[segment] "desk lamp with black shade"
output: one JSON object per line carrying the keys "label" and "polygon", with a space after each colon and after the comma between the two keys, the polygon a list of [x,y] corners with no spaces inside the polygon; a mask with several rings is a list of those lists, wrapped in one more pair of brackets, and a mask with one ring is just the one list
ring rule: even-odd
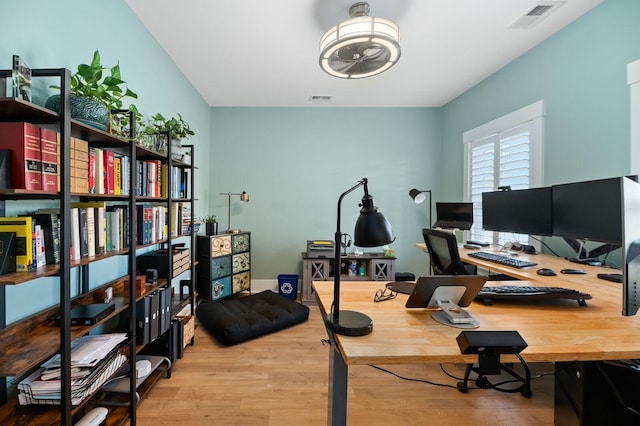
{"label": "desk lamp with black shade", "polygon": [[362,313],[354,311],[340,310],[340,273],[341,251],[341,240],[342,236],[340,224],[341,220],[341,202],[344,197],[359,187],[364,186],[364,195],[360,204],[361,208],[355,227],[353,242],[355,246],[364,247],[375,247],[389,244],[395,240],[390,224],[374,204],[373,199],[368,192],[368,178],[363,178],[354,186],[340,195],[337,206],[337,225],[335,237],[334,282],[334,293],[332,309],[327,319],[331,329],[337,334],[352,336],[362,336],[371,333],[373,325],[372,318]]}

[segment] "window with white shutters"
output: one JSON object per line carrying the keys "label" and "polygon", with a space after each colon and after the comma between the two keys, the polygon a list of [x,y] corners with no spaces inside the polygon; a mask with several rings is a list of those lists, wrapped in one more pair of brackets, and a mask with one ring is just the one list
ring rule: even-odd
{"label": "window with white shutters", "polygon": [[536,245],[525,235],[487,231],[482,229],[482,192],[497,191],[499,187],[507,186],[514,190],[542,186],[542,140],[543,128],[542,101],[464,133],[466,171],[465,176],[465,199],[474,203],[474,222],[469,239],[492,242],[496,244],[503,244],[510,241]]}

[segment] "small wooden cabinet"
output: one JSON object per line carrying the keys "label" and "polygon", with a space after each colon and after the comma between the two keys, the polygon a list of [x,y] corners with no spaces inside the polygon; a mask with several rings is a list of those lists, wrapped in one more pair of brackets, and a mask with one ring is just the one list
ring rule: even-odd
{"label": "small wooden cabinet", "polygon": [[[341,281],[393,281],[395,278],[395,257],[384,257],[384,253],[365,253],[358,256],[351,254],[345,256],[341,256]],[[309,257],[306,252],[302,252],[303,266],[302,295],[302,303],[315,303],[315,298],[311,283],[315,281],[332,280],[334,276],[333,265],[334,259],[323,257]]]}
{"label": "small wooden cabinet", "polygon": [[199,264],[197,281],[199,296],[205,300],[217,300],[245,290],[250,290],[250,267],[251,263],[250,254],[250,232],[242,232],[241,233],[206,236],[197,236],[197,253]]}

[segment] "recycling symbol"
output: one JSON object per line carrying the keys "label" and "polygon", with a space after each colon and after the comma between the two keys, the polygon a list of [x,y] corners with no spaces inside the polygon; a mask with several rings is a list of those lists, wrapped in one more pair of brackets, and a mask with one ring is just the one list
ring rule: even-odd
{"label": "recycling symbol", "polygon": [[281,285],[281,292],[285,294],[292,294],[293,290],[293,286],[290,283],[286,282]]}

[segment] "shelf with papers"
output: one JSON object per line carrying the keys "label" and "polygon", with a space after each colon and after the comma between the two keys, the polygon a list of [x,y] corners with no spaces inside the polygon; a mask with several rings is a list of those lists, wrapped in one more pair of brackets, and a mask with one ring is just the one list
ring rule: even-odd
{"label": "shelf with papers", "polygon": [[[0,365],[0,376],[20,376],[35,368],[58,351],[60,346],[60,328],[54,325],[53,317],[60,312],[57,306],[34,315],[22,321],[12,324],[5,328],[0,330],[0,351],[3,355]],[[96,327],[109,321],[127,308],[128,302],[120,295],[114,297],[111,303],[115,303],[115,311],[94,325],[72,325],[71,330],[71,340],[85,335]],[[90,293],[84,294],[72,300],[72,307],[82,304],[103,302],[105,289],[110,286],[115,286],[123,279],[119,279],[104,285]]]}
{"label": "shelf with papers", "polygon": [[[97,392],[127,361],[127,356],[122,353],[122,348],[126,347],[127,333],[107,333],[109,334],[86,335],[74,340],[72,344],[71,357],[71,365],[84,372],[83,376],[73,377],[71,385],[72,405],[79,408],[85,400]],[[60,369],[62,364],[60,354],[56,354],[48,359],[38,368],[26,377],[19,381],[17,386],[19,404],[24,406],[41,405],[59,405],[61,384],[60,379],[44,379],[45,372],[52,369]]]}

